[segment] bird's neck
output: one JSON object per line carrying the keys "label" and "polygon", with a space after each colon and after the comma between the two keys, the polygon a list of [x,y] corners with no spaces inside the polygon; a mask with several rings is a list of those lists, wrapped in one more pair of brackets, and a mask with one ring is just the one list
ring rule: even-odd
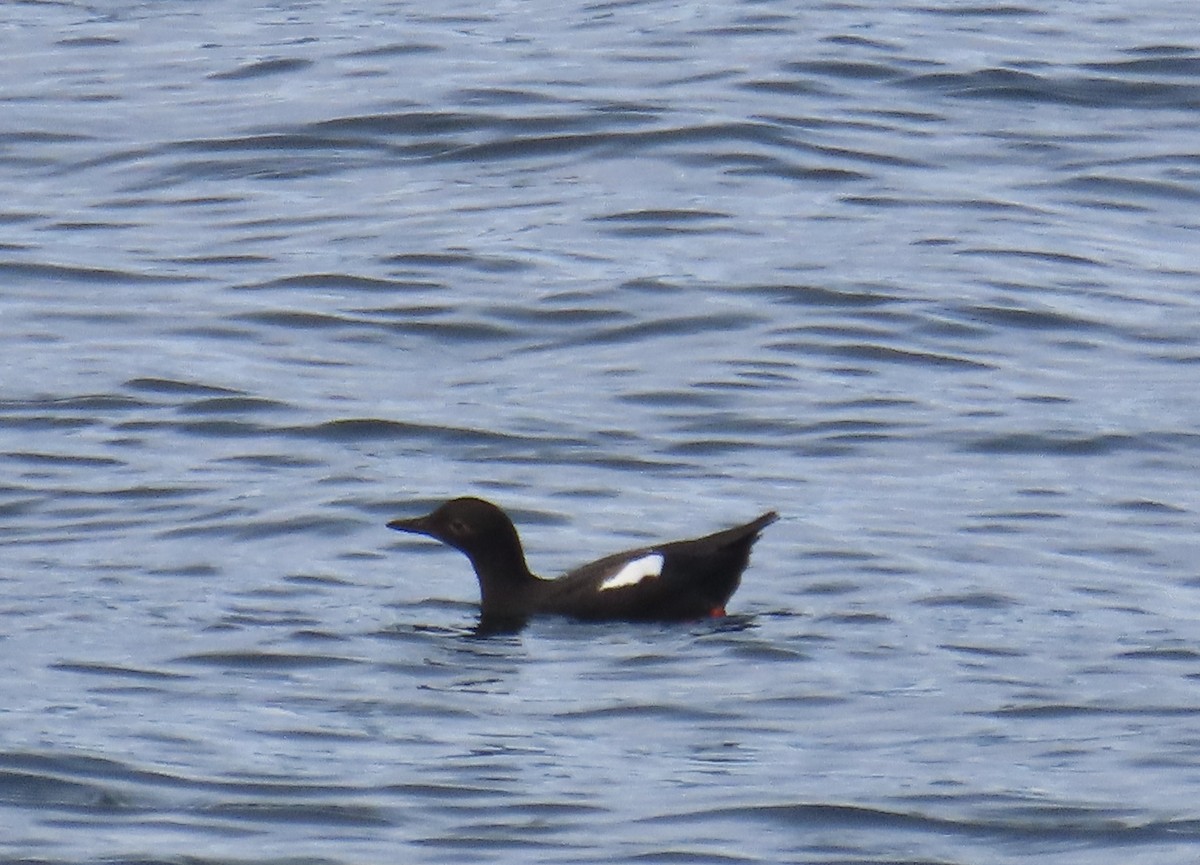
{"label": "bird's neck", "polygon": [[481,594],[481,608],[484,614],[502,613],[514,605],[520,605],[524,597],[524,590],[539,580],[529,569],[522,551],[518,547],[500,555],[493,554],[485,560],[472,560],[480,586]]}

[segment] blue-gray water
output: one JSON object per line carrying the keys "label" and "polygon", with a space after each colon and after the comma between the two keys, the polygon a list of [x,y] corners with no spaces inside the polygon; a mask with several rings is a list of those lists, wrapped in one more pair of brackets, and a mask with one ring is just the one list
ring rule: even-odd
{"label": "blue-gray water", "polygon": [[[5,3],[0,19],[0,859],[57,863],[1000,863],[1193,862],[1200,853],[1200,23],[1190,2],[906,3],[237,3]],[[702,533],[778,508],[724,622],[673,626],[536,624],[518,637],[471,639],[478,588],[461,555],[386,531],[383,523],[461,493],[492,497],[515,513],[535,568],[548,575],[621,547]]]}

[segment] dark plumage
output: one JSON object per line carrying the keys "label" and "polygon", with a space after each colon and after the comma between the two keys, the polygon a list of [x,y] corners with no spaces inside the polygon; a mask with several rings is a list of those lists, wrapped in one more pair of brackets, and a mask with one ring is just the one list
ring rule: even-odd
{"label": "dark plumage", "polygon": [[470,559],[479,581],[481,592],[481,632],[516,631],[538,614],[556,614],[582,620],[677,621],[725,615],[725,605],[737,588],[754,543],[762,529],[777,519],[776,512],[767,512],[751,522],[695,539],[671,542],[617,553],[587,564],[553,580],[540,579],[529,570],[518,534],[510,518],[496,505],[475,497],[450,500],[425,517],[393,520],[386,525],[392,529],[429,536],[463,552]]}

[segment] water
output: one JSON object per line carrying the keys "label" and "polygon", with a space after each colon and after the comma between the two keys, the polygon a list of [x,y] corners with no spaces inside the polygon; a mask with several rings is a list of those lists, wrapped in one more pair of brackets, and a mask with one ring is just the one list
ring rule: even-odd
{"label": "water", "polygon": [[[44,862],[1010,862],[1191,862],[1200,847],[1200,613],[1198,456],[1200,27],[1189,4],[693,4],[232,4],[8,4],[0,14],[0,359],[0,858]],[[478,590],[463,558],[382,526],[461,493],[493,497],[516,515],[536,570],[549,575],[621,547],[702,533],[778,508],[724,622],[659,627],[538,621],[517,637],[471,639]]]}

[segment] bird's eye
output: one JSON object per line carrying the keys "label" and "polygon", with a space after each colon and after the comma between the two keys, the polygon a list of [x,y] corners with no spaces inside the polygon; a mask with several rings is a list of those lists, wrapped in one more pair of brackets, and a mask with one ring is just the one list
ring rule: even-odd
{"label": "bird's eye", "polygon": [[457,519],[452,519],[449,524],[449,528],[452,533],[459,536],[463,536],[469,534],[469,528],[463,520]]}

